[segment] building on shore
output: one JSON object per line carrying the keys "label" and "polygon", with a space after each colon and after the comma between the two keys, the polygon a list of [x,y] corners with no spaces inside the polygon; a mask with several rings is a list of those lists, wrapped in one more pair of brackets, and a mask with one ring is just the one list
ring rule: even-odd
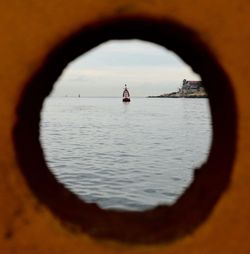
{"label": "building on shore", "polygon": [[203,85],[202,81],[189,81],[185,79],[184,78],[182,86],[179,90],[179,93],[184,96],[187,95],[197,93],[205,93],[205,89]]}
{"label": "building on shore", "polygon": [[160,98],[164,97],[169,98],[207,98],[208,96],[204,87],[202,81],[192,81],[184,79],[182,82],[182,84],[181,88],[179,88],[177,92],[166,93],[158,96],[148,96],[151,98]]}

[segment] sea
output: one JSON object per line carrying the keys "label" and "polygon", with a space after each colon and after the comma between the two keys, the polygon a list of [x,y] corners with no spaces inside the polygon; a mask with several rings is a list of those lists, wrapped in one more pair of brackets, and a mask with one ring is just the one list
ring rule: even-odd
{"label": "sea", "polygon": [[95,203],[104,209],[143,211],[153,208],[158,205],[173,204],[178,199],[193,180],[194,169],[206,161],[210,150],[212,135],[212,128],[211,117],[208,98],[132,98],[130,103],[123,103],[121,98],[95,98],[61,97],[48,97],[44,103],[41,114],[40,129],[40,141],[43,149],[46,162],[56,179],[86,202]]}

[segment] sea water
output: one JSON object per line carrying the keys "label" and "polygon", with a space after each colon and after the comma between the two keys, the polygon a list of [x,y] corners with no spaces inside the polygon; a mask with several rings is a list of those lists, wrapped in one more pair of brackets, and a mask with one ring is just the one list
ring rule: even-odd
{"label": "sea water", "polygon": [[212,132],[210,111],[207,99],[175,98],[132,98],[131,103],[123,103],[120,98],[85,98],[49,97],[45,102],[41,115],[40,130],[40,139],[48,166],[58,180],[82,199],[90,203],[95,202],[101,207],[107,209],[145,210],[160,204],[173,204],[192,182],[194,170],[206,161],[210,149]]}

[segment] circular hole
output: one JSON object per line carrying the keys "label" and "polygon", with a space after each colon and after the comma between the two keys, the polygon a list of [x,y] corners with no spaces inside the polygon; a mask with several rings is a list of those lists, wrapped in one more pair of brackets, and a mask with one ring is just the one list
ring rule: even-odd
{"label": "circular hole", "polygon": [[[236,127],[236,106],[230,83],[221,66],[212,53],[196,33],[185,27],[170,21],[133,17],[110,20],[100,23],[89,25],[59,44],[56,48],[50,51],[46,60],[26,85],[17,107],[17,121],[13,131],[13,137],[18,161],[22,172],[30,188],[38,200],[48,208],[65,225],[72,225],[88,235],[98,238],[109,239],[136,244],[152,244],[176,240],[192,232],[206,220],[223,193],[227,188],[230,182],[231,171],[235,153]],[[112,39],[133,39],[135,38],[156,43],[174,51],[201,76],[206,86],[209,97],[213,127],[213,139],[209,156],[205,164],[195,171],[193,182],[173,206],[164,205],[148,211],[136,212],[104,210],[93,204],[89,204],[81,200],[60,184],[50,172],[45,162],[39,139],[39,132],[40,112],[45,98],[50,92],[54,83],[68,63],[80,55],[103,42]],[[73,227],[65,227],[70,231]]]}
{"label": "circular hole", "polygon": [[[210,115],[207,98],[201,98],[205,94],[200,86],[200,76],[196,74],[174,53],[152,43],[134,40],[132,41],[110,41],[103,44],[77,59],[66,68],[54,87],[52,95],[47,99],[42,112],[40,132],[40,137],[47,164],[58,180],[82,199],[89,203],[96,203],[104,209],[119,209],[140,211],[150,209],[158,205],[173,204],[181,195],[191,182],[193,177],[193,170],[203,164],[207,159],[210,147],[211,133]],[[128,82],[132,100],[130,104],[123,104],[121,98],[123,82]],[[152,99],[145,96],[156,94],[163,94],[167,92],[176,97]],[[183,78],[193,81],[188,81],[183,85]],[[178,89],[183,87],[183,91],[178,93]],[[195,96],[199,98],[189,98]]]}

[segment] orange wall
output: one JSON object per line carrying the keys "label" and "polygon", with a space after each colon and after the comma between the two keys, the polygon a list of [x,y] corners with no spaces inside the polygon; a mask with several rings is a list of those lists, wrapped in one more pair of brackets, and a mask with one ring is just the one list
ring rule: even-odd
{"label": "orange wall", "polygon": [[[250,164],[249,160],[250,148],[250,105],[249,101],[250,91],[250,53],[250,2],[246,0],[230,1],[222,0],[214,1],[202,0],[198,1],[184,0],[167,1],[161,0],[119,0],[115,1],[105,0],[92,1],[84,0],[73,0],[69,1],[57,0],[44,1],[5,1],[0,3],[0,84],[1,88],[0,99],[0,230],[0,252],[4,254],[13,253],[61,253],[180,253],[198,254],[203,253],[250,253],[250,204],[249,200],[250,188]],[[91,24],[101,23],[109,18],[141,16],[159,20],[168,19],[193,30],[212,52],[227,75],[232,85],[237,107],[237,130],[236,153],[230,186],[217,203],[215,208],[206,221],[190,234],[175,241],[158,244],[126,244],[112,239],[104,240],[92,237],[76,228],[65,226],[30,189],[17,161],[16,150],[13,139],[13,129],[16,122],[16,109],[24,88],[33,75],[42,65],[50,51],[77,31],[86,27],[91,28]]]}

